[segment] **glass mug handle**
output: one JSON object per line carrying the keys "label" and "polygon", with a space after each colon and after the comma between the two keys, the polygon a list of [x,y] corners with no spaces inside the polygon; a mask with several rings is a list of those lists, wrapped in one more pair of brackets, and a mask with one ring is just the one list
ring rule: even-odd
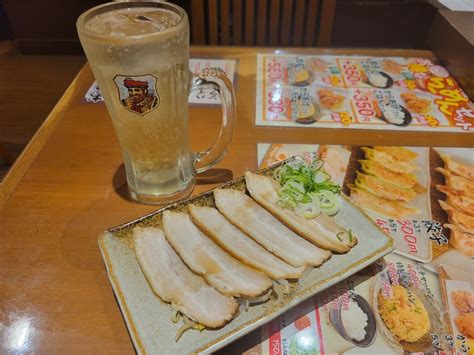
{"label": "glass mug handle", "polygon": [[207,68],[192,76],[191,91],[203,86],[215,89],[219,92],[222,108],[222,125],[216,142],[206,151],[195,153],[194,169],[196,173],[200,173],[209,169],[221,161],[225,156],[233,139],[236,121],[236,112],[235,95],[232,84],[230,80],[222,69],[218,68]]}

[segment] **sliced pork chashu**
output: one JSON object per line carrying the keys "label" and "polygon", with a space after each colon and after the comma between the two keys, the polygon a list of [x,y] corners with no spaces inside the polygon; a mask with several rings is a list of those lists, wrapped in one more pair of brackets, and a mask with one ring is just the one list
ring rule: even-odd
{"label": "sliced pork chashu", "polygon": [[190,205],[188,208],[192,221],[206,234],[216,243],[230,254],[245,264],[256,269],[261,271],[274,279],[288,279],[299,278],[304,271],[304,267],[295,267],[288,264],[271,253],[241,231],[230,222],[215,208]]}
{"label": "sliced pork chashu", "polygon": [[245,233],[251,237],[269,251],[273,253],[288,263],[296,267],[305,265],[318,266],[331,257],[331,252],[319,248],[298,235],[284,225],[279,220],[241,191],[230,189],[218,189],[214,191],[215,202],[220,212],[235,225]]}
{"label": "sliced pork chashu", "polygon": [[134,237],[134,247],[137,258],[145,275],[153,290],[163,301],[171,303],[173,307],[194,320],[210,328],[216,328],[222,326],[232,319],[238,308],[238,304],[232,297],[224,296],[211,287],[199,276],[190,271],[166,240],[162,230],[158,228],[147,227],[147,228],[136,227],[133,231]]}
{"label": "sliced pork chashu", "polygon": [[280,207],[277,203],[278,199],[278,190],[280,187],[277,181],[269,177],[255,174],[250,172],[246,172],[245,177],[247,188],[253,198],[261,205],[291,229],[319,247],[325,249],[337,252],[347,252],[351,247],[357,243],[357,238],[349,234],[349,232],[337,224],[334,220],[335,219],[322,214],[314,219],[309,219],[299,216],[290,209]]}
{"label": "sliced pork chashu", "polygon": [[205,278],[208,283],[223,294],[236,297],[253,297],[261,295],[272,286],[272,281],[266,276],[244,265],[224,251],[218,246],[195,226],[187,213],[164,211],[162,222],[163,228],[166,238],[191,270]]}

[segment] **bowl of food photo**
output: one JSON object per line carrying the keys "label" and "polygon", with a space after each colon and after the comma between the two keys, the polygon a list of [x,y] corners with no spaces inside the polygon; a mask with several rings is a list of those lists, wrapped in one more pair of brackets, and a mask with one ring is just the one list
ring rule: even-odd
{"label": "bowl of food photo", "polygon": [[337,308],[331,308],[329,312],[329,316],[331,323],[338,333],[346,340],[359,347],[365,348],[370,346],[374,342],[376,335],[376,322],[374,314],[369,304],[364,298],[357,294],[351,293],[349,296],[349,302],[343,305],[343,302],[339,302]]}
{"label": "bowl of food photo", "polygon": [[321,115],[321,110],[320,106],[314,99],[310,94],[307,88],[292,88],[290,94],[290,99],[288,100],[288,104],[290,111],[291,119],[295,122],[301,124],[311,124],[315,122],[320,119]]}
{"label": "bowl of food photo", "polygon": [[387,89],[393,86],[394,82],[394,81],[391,76],[383,72],[379,71],[372,71],[366,73],[366,82],[370,85],[376,88]]}
{"label": "bowl of food photo", "polygon": [[381,107],[381,118],[388,123],[398,126],[403,127],[408,125],[412,120],[412,116],[410,112],[404,107],[400,105],[394,106],[385,106]]}
{"label": "bowl of food photo", "polygon": [[294,59],[296,60],[288,62],[288,73],[287,71],[288,78],[288,82],[290,85],[299,87],[311,85],[314,80],[314,76],[312,71],[306,67],[304,60],[300,58]]}
{"label": "bowl of food photo", "polygon": [[328,111],[335,112],[347,110],[344,105],[346,100],[345,91],[333,88],[325,87],[320,87],[316,92],[316,98],[321,108]]}
{"label": "bowl of food photo", "polygon": [[375,312],[375,317],[378,328],[386,341],[391,346],[398,352],[418,352],[433,353],[437,350],[433,346],[430,334],[445,334],[446,331],[443,320],[443,314],[439,305],[434,299],[426,295],[424,291],[418,288],[412,286],[392,285],[388,287],[381,288],[378,279],[375,279],[372,285],[371,296],[371,303]]}

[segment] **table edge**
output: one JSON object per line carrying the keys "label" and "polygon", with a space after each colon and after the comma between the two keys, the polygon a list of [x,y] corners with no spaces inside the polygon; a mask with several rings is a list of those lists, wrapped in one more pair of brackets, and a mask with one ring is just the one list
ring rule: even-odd
{"label": "table edge", "polygon": [[[88,62],[86,62],[59,100],[40,127],[18,157],[8,172],[0,183],[0,210],[10,197],[21,180],[43,147],[61,119],[64,112],[72,102],[73,95],[81,77],[89,67]],[[319,47],[313,47],[309,48],[301,47],[263,47],[225,46],[191,46],[190,49],[191,54],[200,55],[214,54],[221,55],[227,55],[238,54],[242,55],[264,53],[273,53],[278,50],[281,53],[300,53],[304,54],[333,55],[341,54],[350,55],[411,56],[417,56],[435,58],[434,54],[431,50],[421,49],[381,48],[367,48],[343,47],[339,48]]]}
{"label": "table edge", "polygon": [[0,182],[0,210],[12,194],[19,183],[43,147],[61,119],[63,113],[69,106],[75,90],[79,82],[79,78],[86,69],[87,62],[75,77],[61,97],[31,139],[17,158],[5,176]]}

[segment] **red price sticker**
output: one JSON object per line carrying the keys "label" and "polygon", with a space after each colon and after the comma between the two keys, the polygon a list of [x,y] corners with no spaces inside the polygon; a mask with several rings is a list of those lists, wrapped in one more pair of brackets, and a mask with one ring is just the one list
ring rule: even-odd
{"label": "red price sticker", "polygon": [[274,58],[268,62],[266,67],[268,83],[273,84],[284,81],[284,70],[281,61],[277,60]]}
{"label": "red price sticker", "polygon": [[342,67],[344,75],[345,78],[349,86],[358,86],[359,83],[362,82],[362,78],[359,70],[357,64],[353,61],[348,60],[344,60],[343,62],[342,60]]}
{"label": "red price sticker", "polygon": [[374,106],[373,105],[368,92],[364,92],[358,89],[354,91],[354,95],[352,97],[354,104],[356,110],[359,115],[364,117],[371,118],[376,116],[376,110]]}

